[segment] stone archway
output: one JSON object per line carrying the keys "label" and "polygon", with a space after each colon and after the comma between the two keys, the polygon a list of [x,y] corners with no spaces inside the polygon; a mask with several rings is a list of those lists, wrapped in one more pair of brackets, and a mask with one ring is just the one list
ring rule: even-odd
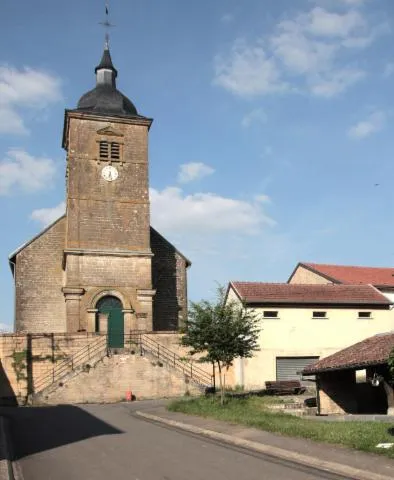
{"label": "stone archway", "polygon": [[96,331],[103,333],[107,333],[108,337],[108,347],[113,348],[124,348],[124,318],[122,302],[116,296],[110,295],[100,297],[96,304],[96,309],[97,313],[96,320]]}

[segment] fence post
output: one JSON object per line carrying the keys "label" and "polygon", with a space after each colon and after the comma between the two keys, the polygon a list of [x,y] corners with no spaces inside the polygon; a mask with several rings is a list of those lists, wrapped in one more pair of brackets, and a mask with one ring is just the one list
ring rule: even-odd
{"label": "fence post", "polygon": [[174,369],[176,365],[176,355],[174,352]]}
{"label": "fence post", "polygon": [[193,365],[191,362],[190,367],[190,375],[192,379],[193,377],[193,372],[192,371]]}
{"label": "fence post", "polygon": [[157,353],[159,359],[160,357],[160,345],[158,345],[157,349]]}

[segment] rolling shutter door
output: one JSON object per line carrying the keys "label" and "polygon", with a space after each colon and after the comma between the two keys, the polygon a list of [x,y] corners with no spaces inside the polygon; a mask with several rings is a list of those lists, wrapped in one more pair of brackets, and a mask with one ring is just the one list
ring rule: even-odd
{"label": "rolling shutter door", "polygon": [[308,365],[317,361],[320,357],[276,357],[276,380],[301,380],[302,376],[297,373],[304,369]]}

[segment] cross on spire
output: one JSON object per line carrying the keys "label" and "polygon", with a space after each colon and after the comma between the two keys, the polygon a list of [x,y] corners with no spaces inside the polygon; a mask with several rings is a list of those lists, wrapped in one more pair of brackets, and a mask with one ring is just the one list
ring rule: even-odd
{"label": "cross on spire", "polygon": [[110,28],[114,27],[115,25],[110,22],[109,13],[109,1],[107,0],[105,3],[105,19],[103,22],[99,22],[105,29],[106,30],[105,37],[105,49],[109,51],[109,32]]}

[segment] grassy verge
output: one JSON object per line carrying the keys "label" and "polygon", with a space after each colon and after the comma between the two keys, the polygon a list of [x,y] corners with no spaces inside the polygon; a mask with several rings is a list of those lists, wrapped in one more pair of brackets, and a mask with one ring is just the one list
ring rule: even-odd
{"label": "grassy verge", "polygon": [[368,452],[378,453],[394,459],[394,448],[388,449],[377,449],[376,444],[383,442],[394,443],[394,426],[389,423],[371,422],[323,422],[305,419],[282,413],[274,413],[268,410],[267,405],[276,401],[270,397],[253,397],[242,399],[232,399],[222,408],[216,398],[200,398],[175,400],[168,407],[171,411],[212,418],[253,427],[283,435],[310,439],[316,441],[345,446]]}

